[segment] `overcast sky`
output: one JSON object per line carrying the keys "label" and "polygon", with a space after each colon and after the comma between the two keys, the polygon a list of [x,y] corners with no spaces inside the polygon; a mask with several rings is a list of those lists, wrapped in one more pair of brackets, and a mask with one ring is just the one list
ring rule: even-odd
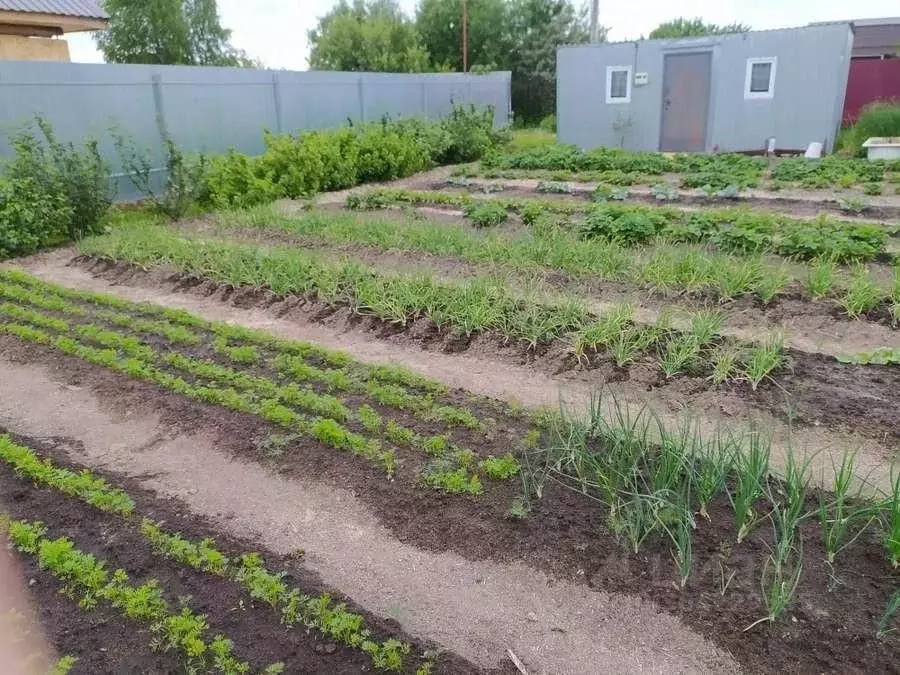
{"label": "overcast sky", "polygon": [[[610,40],[626,40],[646,35],[659,23],[675,16],[700,17],[709,22],[722,23],[742,22],[758,29],[798,26],[817,21],[900,16],[900,2],[896,0],[859,0],[853,4],[842,0],[679,0],[678,4],[667,0],[631,0],[624,2],[600,1],[600,23],[610,27]],[[302,70],[307,68],[308,46],[306,36],[308,30],[315,27],[318,18],[336,4],[336,0],[217,0],[223,25],[233,30],[232,43],[269,67]],[[103,62],[89,34],[68,35],[72,60],[78,62]],[[400,4],[411,16],[418,0],[400,0]]]}

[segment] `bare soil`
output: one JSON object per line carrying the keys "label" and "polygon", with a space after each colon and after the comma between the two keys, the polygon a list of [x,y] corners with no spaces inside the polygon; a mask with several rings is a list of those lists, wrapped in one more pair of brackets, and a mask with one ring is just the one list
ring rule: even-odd
{"label": "bare soil", "polygon": [[147,272],[131,267],[99,263],[68,267],[71,253],[61,251],[35,256],[18,264],[47,281],[188,309],[208,318],[243,324],[289,338],[310,340],[345,350],[363,360],[402,364],[458,388],[531,406],[566,404],[582,410],[601,389],[608,396],[604,404],[611,409],[612,397],[635,410],[649,404],[669,426],[680,424],[689,415],[709,434],[722,424],[734,430],[750,424],[772,432],[778,464],[791,449],[811,458],[814,478],[827,480],[833,465],[848,450],[859,451],[860,469],[874,487],[887,488],[897,435],[896,397],[893,393],[899,373],[894,367],[840,365],[826,358],[792,351],[793,370],[783,370],[775,383],[765,383],[755,393],[744,383],[715,388],[702,377],[678,377],[666,382],[651,361],[640,362],[623,371],[610,363],[596,362],[588,369],[580,368],[564,349],[533,351],[484,335],[465,344],[437,333],[428,322],[401,328],[298,298],[279,298],[260,292],[240,292],[157,270]]}
{"label": "bare soil", "polygon": [[[188,598],[193,612],[206,615],[212,635],[221,632],[234,642],[236,656],[249,662],[256,673],[272,663],[284,662],[286,672],[360,673],[372,669],[369,656],[301,628],[288,628],[280,624],[279,615],[264,603],[251,599],[236,582],[210,575],[157,555],[139,531],[139,520],[128,521],[102,512],[57,491],[38,488],[23,481],[5,463],[0,465],[0,491],[5,497],[5,511],[12,519],[39,520],[48,527],[48,537],[65,536],[73,540],[79,549],[107,561],[108,570],[125,569],[135,586],[156,578],[170,606],[178,607],[178,598]],[[43,613],[55,613],[41,618],[58,651],[78,657],[78,673],[122,672],[174,672],[182,669],[176,654],[155,653],[149,648],[154,636],[146,625],[131,622],[105,607],[96,614],[79,609],[74,600],[48,601],[48,595],[58,595],[59,584],[51,575],[38,569],[32,556],[20,556],[31,588]],[[234,558],[257,549],[256,545],[217,535],[214,529],[176,500],[159,499],[127,477],[114,477],[115,484],[124,489],[136,500],[137,512],[193,540],[214,537],[217,549]],[[268,568],[288,573],[284,583],[302,588],[308,594],[319,594],[325,590],[320,582],[297,561],[268,552],[265,556]],[[78,470],[85,467],[69,463],[62,448],[72,445],[72,440],[61,438],[42,440],[13,436],[15,440]],[[404,637],[396,622],[380,620],[368,615],[368,623],[384,638],[390,633]],[[479,670],[452,656],[442,664],[449,672],[473,673]],[[420,643],[415,646],[420,655],[429,647]]]}
{"label": "bare soil", "polygon": [[261,458],[257,442],[275,429],[258,419],[200,404],[37,347],[17,346],[4,341],[0,366],[0,424],[32,438],[55,439],[55,447],[76,462],[134,478],[136,485],[181,502],[173,511],[210,519],[216,531],[231,533],[249,546],[287,557],[303,548],[305,568],[319,575],[323,582],[377,616],[391,616],[412,636],[434,641],[487,669],[506,663],[505,650],[511,648],[533,673],[589,673],[616,668],[657,672],[733,672],[738,668],[732,658],[651,602],[586,586],[582,574],[552,575],[553,555],[546,565],[532,565],[527,550],[534,546],[552,553],[552,543],[543,544],[544,530],[535,528],[531,540],[509,547],[521,534],[517,525],[501,519],[515,488],[499,489],[494,500],[444,497],[410,482],[388,481],[354,458],[312,443],[296,443],[280,458]]}
{"label": "bare soil", "polygon": [[[170,527],[199,536],[212,530],[237,536],[233,551],[256,547],[277,558],[304,549],[304,568],[375,615],[394,617],[409,635],[436,641],[485,668],[496,667],[510,647],[534,673],[592,673],[613,670],[661,672],[735,672],[739,665],[750,672],[899,672],[900,642],[895,635],[878,642],[873,631],[887,598],[900,579],[890,571],[878,540],[864,537],[840,557],[833,570],[825,565],[815,518],[803,525],[804,568],[800,589],[789,611],[776,623],[743,630],[762,615],[758,582],[771,541],[767,528],[758,529],[736,547],[728,503],[718,503],[696,531],[694,573],[683,591],[677,587],[671,558],[664,542],[649,542],[639,555],[632,555],[605,530],[603,511],[581,495],[551,483],[523,521],[503,517],[517,490],[513,484],[495,484],[479,498],[448,497],[403,480],[389,482],[352,457],[310,443],[298,442],[277,458],[260,456],[258,440],[271,431],[263,421],[195,402],[47,350],[3,339],[0,343],[0,425],[34,439],[53,456],[110,472],[145,504],[156,493],[150,509]],[[81,529],[78,536],[110,546],[130,566],[140,568],[140,543],[128,539],[101,518],[87,518],[53,498],[42,502],[29,493],[22,512]],[[215,622],[233,630],[239,652],[263,661],[273,657],[248,642],[227,613],[215,616]],[[226,588],[196,599],[214,613]],[[191,592],[189,575],[165,582]],[[299,574],[296,564],[282,562],[292,574]],[[311,672],[344,672],[338,668]]]}

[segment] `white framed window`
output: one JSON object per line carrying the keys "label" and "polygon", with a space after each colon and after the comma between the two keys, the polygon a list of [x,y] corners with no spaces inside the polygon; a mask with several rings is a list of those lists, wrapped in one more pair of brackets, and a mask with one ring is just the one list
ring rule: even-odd
{"label": "white framed window", "polygon": [[768,57],[764,58],[751,58],[747,60],[744,93],[744,99],[770,99],[774,97],[774,93],[777,63],[777,57]]}
{"label": "white framed window", "polygon": [[626,103],[630,103],[631,99],[632,83],[632,66],[607,66],[606,71],[606,104]]}

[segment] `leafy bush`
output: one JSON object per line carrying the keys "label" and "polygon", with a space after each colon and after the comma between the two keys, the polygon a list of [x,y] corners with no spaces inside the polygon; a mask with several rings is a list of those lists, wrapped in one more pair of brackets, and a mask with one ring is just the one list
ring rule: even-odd
{"label": "leafy bush", "polygon": [[62,143],[58,141],[49,122],[41,118],[37,118],[36,122],[44,137],[47,149],[46,157],[57,174],[60,186],[66,193],[72,212],[67,228],[69,238],[75,240],[98,232],[100,221],[110,208],[113,198],[109,180],[110,169],[99,153],[98,142],[92,139],[87,139],[83,150],[79,150],[71,143]]}
{"label": "leafy bush", "polygon": [[448,164],[474,161],[480,159],[489,151],[509,140],[509,134],[504,130],[494,130],[494,110],[492,106],[480,110],[473,105],[468,106],[454,105],[451,114],[439,123],[448,141],[448,146],[442,154],[431,158],[438,164]]}
{"label": "leafy bush", "polygon": [[192,158],[187,157],[170,136],[166,135],[163,140],[165,155],[165,177],[162,189],[158,189],[154,177],[156,171],[148,152],[137,147],[132,140],[121,134],[114,134],[114,141],[122,167],[132,184],[153,206],[156,210],[174,220],[184,217],[195,203],[209,200],[208,186],[206,173],[207,161],[203,156]]}
{"label": "leafy bush", "polygon": [[551,133],[555,134],[557,131],[557,119],[556,115],[546,115],[540,122],[539,125],[540,130],[547,133]]}
{"label": "leafy bush", "polygon": [[322,190],[333,190],[346,188],[355,185],[358,181],[357,138],[353,128],[304,133],[298,136],[265,133],[266,152],[260,159],[260,172],[281,189],[281,196],[293,198],[308,196]]}
{"label": "leafy bush", "polygon": [[604,204],[595,205],[587,212],[582,227],[582,234],[587,237],[600,237],[630,245],[643,243],[656,236],[666,224],[666,219],[664,215],[647,210]]}
{"label": "leafy bush", "polygon": [[859,116],[856,123],[841,134],[839,150],[857,156],[864,156],[866,150],[861,146],[869,137],[895,137],[900,136],[900,99],[891,101],[878,101],[865,106]]}
{"label": "leafy bush", "polygon": [[487,200],[488,201],[477,202],[469,204],[464,207],[464,213],[472,221],[475,226],[480,228],[491,227],[501,224],[507,220],[508,214],[506,208],[501,204],[495,201]]}
{"label": "leafy bush", "polygon": [[378,122],[331,130],[309,132],[298,135],[265,133],[266,151],[260,158],[251,158],[232,151],[226,156],[213,158],[206,173],[209,204],[213,206],[244,208],[283,197],[292,198],[306,197],[321,191],[341,190],[365,182],[394,180],[423,170],[435,164],[474,160],[506,140],[503,133],[493,129],[493,109],[480,110],[474,107],[455,106],[450,116],[436,123],[416,119],[393,121],[385,118]]}
{"label": "leafy bush", "polygon": [[380,124],[366,125],[358,134],[356,140],[358,158],[357,162],[358,182],[388,181],[413,174],[428,168],[431,163],[429,149],[414,136],[410,134],[399,133],[387,121]]}
{"label": "leafy bush", "polygon": [[50,124],[38,117],[36,123],[42,139],[31,125],[12,136],[10,142],[15,154],[0,182],[0,257],[27,254],[46,246],[96,233],[100,230],[100,224],[112,201],[107,167],[99,154],[96,141],[89,140],[81,150],[70,143],[59,143]]}
{"label": "leafy bush", "polygon": [[208,205],[220,208],[245,208],[273,201],[279,198],[283,192],[266,176],[260,158],[251,158],[232,149],[226,155],[211,157],[206,174],[206,186],[208,193]]}

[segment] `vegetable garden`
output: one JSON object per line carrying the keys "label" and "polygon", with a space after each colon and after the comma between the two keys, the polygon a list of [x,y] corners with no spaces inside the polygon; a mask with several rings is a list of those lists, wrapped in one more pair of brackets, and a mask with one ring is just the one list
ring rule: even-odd
{"label": "vegetable garden", "polygon": [[[460,110],[443,122],[386,121],[358,128],[268,138],[266,155],[187,158],[170,142],[168,184],[153,191],[150,165],[122,138],[116,145],[148,202],[128,209],[79,202],[77,158],[98,155],[58,144],[46,128],[43,141],[21,142],[17,179],[41,194],[35,216],[63,193],[77,206],[48,232],[25,238],[0,209],[0,250],[9,256],[60,246],[0,265],[0,526],[24,592],[50,645],[40,667],[61,672],[592,672],[625,669],[785,672],[890,671],[900,660],[900,470],[896,462],[900,344],[900,263],[896,259],[900,201],[889,193],[900,167],[861,160],[678,156],[547,146],[512,148],[481,112]],[[755,199],[776,187],[806,205]],[[844,205],[814,190],[846,190]]]}

